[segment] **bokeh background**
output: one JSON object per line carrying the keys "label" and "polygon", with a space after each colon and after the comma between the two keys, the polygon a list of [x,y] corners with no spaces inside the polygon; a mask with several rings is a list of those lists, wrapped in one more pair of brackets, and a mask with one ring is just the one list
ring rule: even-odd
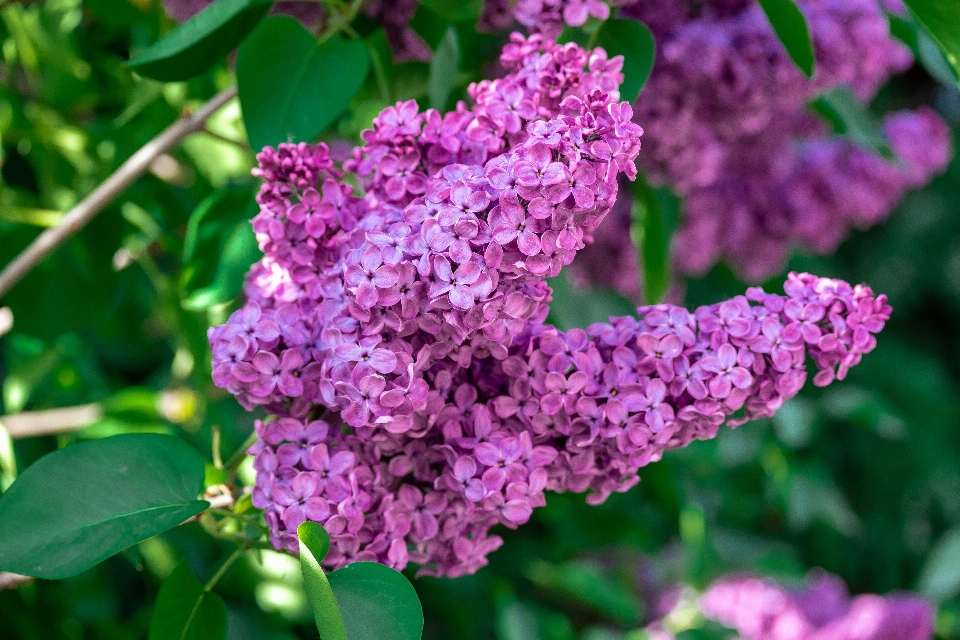
{"label": "bokeh background", "polygon": [[[457,579],[414,578],[426,615],[425,639],[633,640],[658,609],[658,598],[673,585],[702,589],[720,575],[741,569],[797,585],[814,566],[842,576],[854,594],[915,590],[938,601],[937,637],[960,638],[960,246],[960,161],[930,185],[908,195],[885,224],[853,235],[832,257],[793,254],[788,268],[865,283],[889,296],[895,312],[875,351],[842,382],[823,391],[809,386],[772,419],[753,422],[668,455],[643,471],[640,485],[598,507],[588,507],[580,495],[555,495],[518,531],[501,530],[505,543],[478,574]],[[206,330],[232,312],[243,274],[258,255],[246,222],[257,184],[237,102],[233,101],[209,122],[207,131],[193,134],[0,301],[13,312],[13,329],[0,339],[0,415],[94,404],[100,417],[77,431],[12,441],[0,430],[0,490],[38,457],[66,443],[136,430],[177,433],[207,453],[216,427],[226,457],[249,435],[254,418],[211,382]],[[173,21],[155,0],[56,0],[26,5],[0,2],[0,264],[5,264],[164,127],[234,81],[229,61],[186,83],[160,83],[136,76],[124,62],[171,28]],[[203,580],[229,551],[194,523],[142,543],[78,577],[60,582],[39,581],[0,593],[0,637],[4,640],[144,639],[158,586],[182,557]],[[230,605],[230,639],[278,640],[317,637],[294,558],[266,551],[236,564],[217,588]],[[382,66],[324,138],[354,142],[376,113],[393,100],[429,101],[429,63],[394,63],[382,25],[361,17],[356,29],[380,55]],[[471,21],[420,6],[411,26],[434,49],[452,23],[463,51],[452,100],[462,96],[466,85],[489,74],[505,35],[479,34]],[[890,81],[870,107],[879,114],[902,105],[929,104],[952,126],[955,146],[960,148],[960,88],[936,81],[920,64]],[[702,278],[677,280],[673,294],[692,307],[742,293],[745,285],[728,266],[718,265]],[[609,308],[611,293],[573,289],[554,302],[553,316],[560,323],[589,323]],[[680,631],[683,640],[727,637],[710,626]],[[775,291],[787,270],[770,280]]]}

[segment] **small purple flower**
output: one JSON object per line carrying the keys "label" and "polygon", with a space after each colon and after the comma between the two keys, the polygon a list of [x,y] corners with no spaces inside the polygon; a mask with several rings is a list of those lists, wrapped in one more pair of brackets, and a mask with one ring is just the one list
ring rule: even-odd
{"label": "small purple flower", "polygon": [[705,355],[699,362],[700,367],[705,371],[716,374],[709,382],[709,388],[712,395],[717,398],[723,399],[730,395],[732,388],[747,389],[752,383],[752,378],[749,372],[737,364],[737,349],[729,344],[724,344],[716,352]]}

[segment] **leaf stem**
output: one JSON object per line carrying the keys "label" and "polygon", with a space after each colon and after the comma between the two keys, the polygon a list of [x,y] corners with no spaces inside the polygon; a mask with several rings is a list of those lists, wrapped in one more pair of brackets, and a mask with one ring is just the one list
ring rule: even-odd
{"label": "leaf stem", "polygon": [[222,468],[230,473],[230,477],[234,476],[237,470],[247,455],[247,450],[256,443],[258,436],[254,430],[244,442],[231,456]]}
{"label": "leaf stem", "polygon": [[204,587],[204,592],[206,593],[210,592],[217,583],[223,576],[233,563],[243,555],[247,550],[246,546],[241,546],[231,554],[214,575],[206,584]]}
{"label": "leaf stem", "polygon": [[248,516],[243,515],[230,510],[214,507],[209,507],[207,511],[242,522],[256,529],[265,535],[269,535],[270,531],[254,519]]}

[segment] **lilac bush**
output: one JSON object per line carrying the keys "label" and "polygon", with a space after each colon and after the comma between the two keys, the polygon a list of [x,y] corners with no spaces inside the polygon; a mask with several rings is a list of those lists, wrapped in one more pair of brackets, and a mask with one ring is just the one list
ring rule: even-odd
{"label": "lilac bush", "polygon": [[545,503],[544,490],[586,492],[591,505],[638,482],[637,469],[696,438],[711,438],[723,422],[733,425],[771,413],[803,386],[807,355],[817,364],[817,385],[840,378],[871,349],[891,310],[885,299],[866,288],[804,274],[791,274],[782,297],[753,287],[743,296],[692,312],[669,305],[638,308],[639,318],[625,317],[565,333],[544,324],[551,292],[545,281],[570,263],[616,202],[619,175],[634,178],[641,134],[628,103],[618,101],[622,59],[515,33],[501,55],[506,77],[471,85],[472,109],[460,102],[452,113],[420,112],[413,101],[384,109],[342,166],[334,164],[325,145],[285,144],[262,151],[255,173],[264,179],[254,226],[264,257],[247,276],[247,305],[209,333],[214,356],[214,379],[249,409],[262,405],[274,419],[257,423],[255,506],[263,509],[276,547],[296,552],[296,526],[308,519],[323,523],[334,541],[326,562],[335,567],[366,558],[401,568],[414,561],[427,574],[455,576],[476,571],[502,540],[488,532],[496,523],[515,528]]}
{"label": "lilac bush", "polygon": [[824,572],[813,573],[809,582],[802,590],[791,591],[769,581],[749,576],[729,576],[716,581],[701,597],[700,606],[705,616],[737,631],[743,640],[928,640],[933,637],[933,610],[929,603],[915,596],[904,594],[883,596],[868,594],[851,598],[842,580]]}
{"label": "lilac bush", "polygon": [[[795,245],[820,254],[831,254],[853,229],[862,229],[884,221],[907,191],[923,185],[944,169],[951,155],[950,129],[936,113],[925,107],[888,114],[881,124],[894,157],[888,158],[829,133],[825,124],[808,112],[808,103],[820,94],[840,86],[849,86],[858,100],[868,103],[891,76],[905,70],[913,63],[908,49],[890,35],[887,17],[877,0],[805,0],[799,3],[808,20],[815,45],[817,69],[814,79],[806,79],[788,56],[756,2],[711,1],[696,9],[688,2],[634,2],[620,12],[644,22],[655,32],[659,52],[653,72],[636,105],[637,119],[648,131],[639,165],[652,181],[669,186],[683,197],[682,223],[674,245],[674,263],[683,274],[701,274],[725,258],[748,280],[765,279],[781,270]],[[635,295],[639,285],[629,264],[609,275],[605,256],[591,247],[580,260],[580,279]],[[607,231],[607,249],[626,256],[634,252],[627,233],[629,208],[625,206],[614,230]]]}

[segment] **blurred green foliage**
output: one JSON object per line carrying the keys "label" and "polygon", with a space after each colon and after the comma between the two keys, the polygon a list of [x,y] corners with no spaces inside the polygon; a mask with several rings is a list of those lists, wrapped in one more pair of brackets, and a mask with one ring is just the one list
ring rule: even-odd
{"label": "blurred green foliage", "polygon": [[[844,382],[823,390],[808,387],[773,419],[752,423],[672,453],[643,471],[640,486],[597,507],[585,506],[582,496],[556,495],[520,530],[499,532],[507,541],[480,573],[455,580],[424,578],[413,580],[424,606],[426,640],[643,640],[640,628],[657,609],[656,587],[678,581],[700,589],[720,574],[742,569],[796,582],[813,566],[842,575],[855,593],[917,588],[940,600],[939,638],[960,639],[960,239],[960,161],[945,176],[908,198],[885,225],[856,235],[834,257],[795,256],[790,267],[866,283],[890,296],[895,312],[876,349]],[[118,433],[150,431],[178,434],[212,459],[213,426],[218,428],[224,458],[244,442],[255,419],[211,383],[205,330],[231,312],[243,270],[257,256],[246,222],[257,183],[248,173],[254,162],[235,99],[208,122],[209,131],[193,134],[0,301],[13,310],[14,328],[0,340],[0,415],[96,402],[104,408],[101,420],[76,432],[9,442],[0,429],[0,488],[42,455],[65,444]],[[43,4],[0,4],[0,264],[4,264],[180,114],[236,81],[226,59],[191,81],[165,84],[139,77],[124,64],[174,27],[155,0],[50,0]],[[160,585],[184,561],[202,585],[232,550],[193,522],[131,548],[76,578],[57,582],[40,581],[0,594],[0,638],[13,640],[120,640],[145,638]],[[462,97],[467,83],[485,76],[503,38],[475,32],[476,2],[424,2],[412,23],[432,48],[459,49],[457,68],[393,62],[381,27],[361,16],[353,26],[368,48],[373,73],[324,138],[353,140],[383,106],[396,100],[447,101]],[[231,640],[317,638],[296,558],[268,551],[249,554],[231,567],[217,588],[227,605]],[[960,90],[936,83],[919,69],[895,80],[878,100],[885,107],[929,102],[960,128]],[[605,293],[579,292],[560,280],[552,316],[561,324],[575,327],[605,308],[622,314],[623,300]],[[682,283],[690,305],[713,302],[745,288],[722,265],[703,279]],[[684,640],[725,637],[679,607],[672,620]]]}

